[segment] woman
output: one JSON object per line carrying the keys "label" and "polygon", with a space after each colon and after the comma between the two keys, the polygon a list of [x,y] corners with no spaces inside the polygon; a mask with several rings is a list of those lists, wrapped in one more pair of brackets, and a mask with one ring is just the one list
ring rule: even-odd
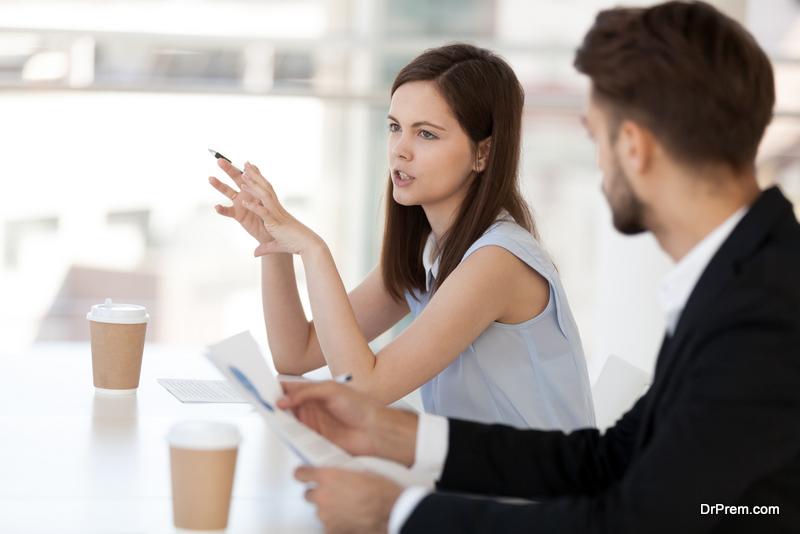
{"label": "woman", "polygon": [[[351,373],[353,386],[388,404],[420,387],[426,411],[447,416],[536,428],[571,429],[594,425],[594,415],[581,341],[555,268],[536,238],[531,215],[517,187],[524,92],[508,63],[488,51],[461,43],[426,51],[401,70],[392,86],[387,153],[391,170],[386,192],[386,225],[380,262],[348,296],[325,242],[283,209],[272,187],[255,166],[247,163],[241,175],[221,158],[218,163],[240,188],[239,192],[211,177],[212,185],[234,202],[232,207],[215,206],[219,214],[235,218],[260,243],[254,254],[262,257],[262,285],[265,322],[275,366],[280,373],[301,374],[328,364],[333,375]],[[291,254],[299,254],[304,264],[313,321],[306,321],[297,290]],[[398,336],[375,355],[367,344],[412,311],[416,319]]]}

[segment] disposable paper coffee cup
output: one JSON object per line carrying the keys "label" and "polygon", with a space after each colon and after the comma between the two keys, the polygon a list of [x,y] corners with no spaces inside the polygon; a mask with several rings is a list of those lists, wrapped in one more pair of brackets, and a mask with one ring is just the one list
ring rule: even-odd
{"label": "disposable paper coffee cup", "polygon": [[109,298],[102,304],[95,305],[87,315],[90,326],[90,332],[93,374],[93,381],[97,392],[107,394],[134,394],[138,389],[147,323],[150,318],[143,306],[115,303]]}
{"label": "disposable paper coffee cup", "polygon": [[238,447],[241,437],[236,427],[226,423],[187,421],[174,425],[167,437],[170,447],[174,524],[178,529],[222,533],[227,526]]}

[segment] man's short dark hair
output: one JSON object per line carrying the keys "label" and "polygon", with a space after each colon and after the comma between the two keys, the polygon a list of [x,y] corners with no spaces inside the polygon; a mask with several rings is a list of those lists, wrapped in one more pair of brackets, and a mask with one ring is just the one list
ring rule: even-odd
{"label": "man's short dark hair", "polygon": [[752,165],[763,133],[771,119],[775,96],[773,73],[770,61],[751,35],[738,23],[706,3],[673,1],[648,8],[618,8],[600,12],[576,54],[575,68],[592,79],[594,97],[600,105],[605,105],[616,120],[630,119],[651,130],[672,156],[689,164],[725,162],[738,171]]}

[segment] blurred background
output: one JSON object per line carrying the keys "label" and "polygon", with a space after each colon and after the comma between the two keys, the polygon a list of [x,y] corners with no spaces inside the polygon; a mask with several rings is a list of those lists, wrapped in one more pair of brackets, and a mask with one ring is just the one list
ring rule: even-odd
{"label": "blurred background", "polygon": [[[209,175],[222,177],[208,148],[222,152],[236,164],[255,162],[273,183],[286,208],[327,240],[348,289],[353,288],[377,261],[382,232],[380,208],[387,175],[386,120],[391,82],[399,69],[422,50],[452,41],[468,41],[497,51],[511,63],[526,90],[522,179],[545,245],[558,266],[583,339],[593,382],[610,353],[651,371],[665,324],[656,297],[658,282],[672,264],[649,235],[626,239],[614,232],[600,186],[594,149],[579,121],[588,84],[572,69],[573,52],[600,8],[656,3],[595,0],[73,0],[0,1],[0,277],[0,355],[19,351],[36,342],[88,341],[87,311],[106,298],[145,305],[153,318],[148,328],[149,342],[200,347],[250,328],[266,349],[259,290],[259,261],[251,255],[256,243],[233,221],[215,214],[213,205],[225,200],[206,182]],[[800,2],[796,0],[720,0],[710,2],[744,24],[772,57],[778,82],[778,105],[758,159],[761,185],[779,184],[795,202],[800,201]],[[296,261],[303,299],[306,295],[301,263]],[[376,349],[397,333],[398,328],[373,343]]]}

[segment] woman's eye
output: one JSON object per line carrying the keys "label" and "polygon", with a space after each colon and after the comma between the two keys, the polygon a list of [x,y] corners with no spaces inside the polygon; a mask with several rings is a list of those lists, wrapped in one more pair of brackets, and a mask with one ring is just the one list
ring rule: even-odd
{"label": "woman's eye", "polygon": [[430,132],[425,130],[420,130],[420,135],[425,139],[437,139],[436,135],[435,135]]}
{"label": "woman's eye", "polygon": [[392,132],[398,132],[400,131],[400,127],[398,124],[394,123],[390,123],[389,126],[389,131]]}

